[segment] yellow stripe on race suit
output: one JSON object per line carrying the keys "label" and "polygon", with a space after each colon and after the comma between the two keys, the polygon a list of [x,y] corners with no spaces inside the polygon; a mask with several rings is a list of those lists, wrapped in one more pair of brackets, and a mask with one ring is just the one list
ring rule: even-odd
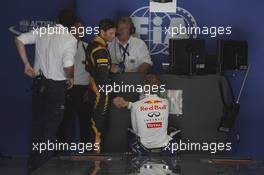
{"label": "yellow stripe on race suit", "polygon": [[103,113],[105,114],[106,110],[107,111],[109,100],[109,96],[107,94],[106,96],[105,99],[106,97],[105,101]]}
{"label": "yellow stripe on race suit", "polygon": [[90,56],[93,66],[95,64],[94,61],[94,59],[93,54],[97,51],[102,49],[103,48],[99,46],[99,47],[96,48],[92,50],[91,54],[90,52]]}
{"label": "yellow stripe on race suit", "polygon": [[95,52],[103,49],[106,50],[106,48],[101,46],[96,47],[98,48],[93,49],[91,53],[90,54],[91,59],[94,66],[94,59],[93,55]]}
{"label": "yellow stripe on race suit", "polygon": [[95,102],[95,106],[94,107],[96,108],[99,102],[100,97],[100,93],[97,87],[93,78],[92,78],[90,82],[92,87],[92,91],[95,93],[96,97]]}
{"label": "yellow stripe on race suit", "polygon": [[95,161],[94,164],[94,168],[91,174],[92,175],[97,175],[98,171],[101,170],[101,161]]}
{"label": "yellow stripe on race suit", "polygon": [[[100,146],[101,142],[101,134],[96,126],[94,119],[92,118],[91,120],[92,124],[92,128],[95,134],[95,143],[98,143],[99,145],[99,150],[95,152],[100,153],[101,147],[100,149],[101,144]],[[92,87],[92,91],[96,94],[95,104],[94,108],[96,108],[99,102],[100,96],[100,92],[99,92],[97,87],[93,78],[92,78],[90,82]]]}
{"label": "yellow stripe on race suit", "polygon": [[97,128],[95,123],[94,119],[91,119],[92,124],[92,128],[95,134],[95,143],[98,144],[99,144],[99,149],[95,152],[100,153],[101,151],[101,134]]}

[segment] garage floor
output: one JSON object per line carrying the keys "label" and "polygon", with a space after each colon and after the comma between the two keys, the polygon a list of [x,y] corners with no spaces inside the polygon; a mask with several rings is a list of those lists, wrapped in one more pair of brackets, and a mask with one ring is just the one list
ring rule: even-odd
{"label": "garage floor", "polygon": [[[148,175],[173,175],[171,174],[180,175],[180,174],[187,175],[264,175],[264,166],[263,161],[244,159],[239,161],[234,158],[214,157],[210,157],[202,155],[182,155],[176,158],[155,156],[147,157],[135,157],[121,154],[119,155],[102,155],[98,156],[94,155],[78,156],[62,156],[53,158],[32,173],[32,175],[101,175],[105,174],[110,175],[141,174]],[[0,158],[0,175],[27,175],[26,162],[26,157],[18,157],[16,158]]]}

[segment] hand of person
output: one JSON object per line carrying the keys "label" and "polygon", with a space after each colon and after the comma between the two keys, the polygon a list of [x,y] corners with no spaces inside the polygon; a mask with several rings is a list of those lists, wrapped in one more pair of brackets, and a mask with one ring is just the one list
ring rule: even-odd
{"label": "hand of person", "polygon": [[66,83],[67,85],[67,89],[71,89],[73,87],[74,83],[74,79],[73,78],[69,78],[69,80],[68,78]]}
{"label": "hand of person", "polygon": [[122,103],[123,99],[122,97],[115,97],[113,100],[114,105],[118,108],[121,108],[122,107]]}
{"label": "hand of person", "polygon": [[125,101],[123,97],[115,97],[113,100],[114,105],[118,108],[123,108],[128,106],[128,102],[126,100]]}
{"label": "hand of person", "polygon": [[27,63],[26,65],[25,63],[24,72],[27,76],[28,76],[32,78],[36,76],[35,72],[31,65],[29,64],[31,63]]}
{"label": "hand of person", "polygon": [[116,64],[112,64],[111,71],[113,73],[118,73],[119,71],[119,66]]}

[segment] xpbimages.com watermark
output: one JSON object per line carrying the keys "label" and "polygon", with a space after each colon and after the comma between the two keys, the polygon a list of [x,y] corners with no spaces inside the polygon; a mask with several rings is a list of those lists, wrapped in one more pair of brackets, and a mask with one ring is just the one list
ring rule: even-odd
{"label": "xpbimages.com watermark", "polygon": [[39,35],[41,37],[48,34],[48,35],[59,34],[69,34],[69,33],[73,35],[77,35],[77,33],[80,37],[84,37],[86,35],[95,35],[99,34],[99,28],[98,26],[94,27],[89,26],[85,27],[74,27],[68,28],[66,27],[50,26],[49,25],[45,27],[33,27],[33,34],[35,35]]}
{"label": "xpbimages.com watermark", "polygon": [[211,143],[203,142],[202,143],[190,142],[189,140],[186,142],[182,142],[184,141],[180,140],[179,143],[170,143],[163,149],[166,150],[167,150],[173,153],[181,151],[193,151],[204,152],[208,152],[208,151],[212,154],[216,154],[217,152],[230,151],[231,151],[232,147],[232,143],[228,142],[229,143],[224,143],[218,142],[220,143],[212,142]]}
{"label": "xpbimages.com watermark", "polygon": [[[216,152],[231,151],[232,147],[232,143],[228,142],[229,143],[225,143],[219,142],[220,143],[213,142],[209,143],[205,142],[199,143],[191,142],[188,140],[187,142],[183,142],[181,139],[178,143],[169,143],[164,149],[164,150],[169,151],[173,154],[176,153],[180,151],[189,151],[208,152],[208,150],[211,154],[215,154],[218,153]],[[31,149],[35,152],[39,152],[37,153],[41,154],[46,151],[76,151],[80,154],[82,154],[86,152],[87,151],[99,151],[100,149],[100,144],[98,143],[81,143],[83,142],[77,143],[65,143],[57,142],[57,139],[54,143],[48,140],[47,142],[36,143],[32,143],[33,148]]]}
{"label": "xpbimages.com watermark", "polygon": [[205,26],[201,27],[195,26],[187,27],[180,24],[178,27],[165,27],[164,30],[165,34],[170,36],[173,37],[177,36],[178,35],[208,35],[213,38],[217,37],[219,35],[231,35],[232,33],[232,27],[230,26],[225,27],[221,26],[213,26],[209,27]]}
{"label": "xpbimages.com watermark", "polygon": [[57,142],[57,140],[54,142],[49,141],[51,140],[47,140],[47,142],[36,143],[32,143],[32,150],[35,152],[39,152],[40,154],[46,151],[76,151],[80,154],[84,153],[87,151],[96,151],[100,150],[100,144],[98,143],[81,143],[83,142],[78,143],[70,142],[72,143],[67,143]]}
{"label": "xpbimages.com watermark", "polygon": [[138,85],[128,84],[124,84],[122,81],[121,84],[117,84],[115,81],[113,84],[101,85],[99,85],[99,91],[100,93],[104,93],[107,95],[110,93],[114,92],[115,93],[143,93],[143,92],[148,95],[152,93],[164,93],[166,90],[165,85],[144,85],[136,84]]}

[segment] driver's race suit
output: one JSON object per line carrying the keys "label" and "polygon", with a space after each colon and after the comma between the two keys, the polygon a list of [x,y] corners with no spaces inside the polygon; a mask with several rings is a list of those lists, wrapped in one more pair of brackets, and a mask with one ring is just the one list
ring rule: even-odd
{"label": "driver's race suit", "polygon": [[169,103],[167,99],[160,98],[156,95],[148,95],[143,99],[133,103],[129,102],[128,108],[131,109],[131,118],[133,133],[140,141],[136,143],[133,141],[129,144],[133,152],[140,153],[142,148],[149,150],[159,148],[161,148],[161,150],[166,147],[173,138],[168,135],[167,131],[168,127],[169,107]]}

